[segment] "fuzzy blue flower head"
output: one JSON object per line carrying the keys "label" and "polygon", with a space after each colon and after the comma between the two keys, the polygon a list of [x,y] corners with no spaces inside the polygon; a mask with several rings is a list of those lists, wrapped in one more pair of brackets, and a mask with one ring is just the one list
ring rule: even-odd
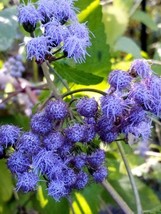
{"label": "fuzzy blue flower head", "polygon": [[126,110],[127,106],[123,99],[116,95],[117,96],[111,95],[106,95],[101,98],[101,107],[103,114],[107,116],[108,119],[113,118],[115,121],[116,119],[116,117],[118,117],[122,115],[125,110]]}
{"label": "fuzzy blue flower head", "polygon": [[96,170],[93,174],[93,177],[95,181],[100,183],[103,182],[103,181],[107,176],[108,175],[107,168],[103,166],[102,166]]}
{"label": "fuzzy blue flower head", "polygon": [[73,125],[68,127],[68,128],[65,129],[65,133],[68,140],[73,143],[80,142],[84,141],[85,137],[85,134],[86,130],[84,125],[81,125],[77,123]]}
{"label": "fuzzy blue flower head", "polygon": [[82,116],[87,117],[94,117],[98,109],[98,104],[94,98],[90,98],[84,97],[80,99],[79,99],[76,105],[77,110]]}
{"label": "fuzzy blue flower head", "polygon": [[22,173],[29,170],[29,168],[31,164],[30,159],[21,153],[22,152],[16,151],[18,152],[15,152],[8,158],[7,163],[8,167],[13,174],[17,174]]}
{"label": "fuzzy blue flower head", "polygon": [[52,180],[48,185],[48,195],[53,197],[56,201],[60,201],[61,198],[64,197],[68,196],[70,192],[70,189],[66,187],[63,181],[59,180]]}
{"label": "fuzzy blue flower head", "polygon": [[53,9],[54,9],[54,15],[55,19],[59,20],[60,23],[63,24],[67,22],[69,20],[73,20],[71,21],[77,20],[77,17],[75,11],[76,9],[74,8],[73,1],[69,0],[57,0],[54,2],[55,6]]}
{"label": "fuzzy blue flower head", "polygon": [[82,62],[85,60],[86,55],[88,55],[87,51],[86,49],[91,45],[89,37],[89,31],[85,24],[81,24],[77,22],[73,22],[69,27],[69,36],[68,36],[65,38],[64,43],[63,50],[67,53],[67,57],[72,58],[77,62],[81,63]]}
{"label": "fuzzy blue flower head", "polygon": [[133,77],[137,77],[138,76],[143,79],[146,78],[148,78],[152,75],[152,71],[149,64],[146,60],[142,59],[137,59],[133,61],[129,70],[129,74],[133,76]]}
{"label": "fuzzy blue flower head", "polygon": [[23,26],[26,31],[31,33],[32,32],[35,30],[37,22],[41,19],[40,18],[39,14],[36,9],[32,3],[28,3],[27,5],[23,4],[21,4],[18,8],[18,15],[19,21]]}
{"label": "fuzzy blue flower head", "polygon": [[87,157],[88,165],[89,163],[90,167],[94,169],[100,167],[103,163],[105,160],[105,152],[103,150],[99,149],[96,150],[96,151],[91,154],[91,155]]}
{"label": "fuzzy blue flower head", "polygon": [[46,56],[51,55],[50,51],[49,51],[52,47],[50,43],[49,38],[44,36],[39,36],[41,37],[32,38],[26,45],[27,58],[31,60],[34,58],[35,58],[36,62],[41,63],[45,62]]}
{"label": "fuzzy blue flower head", "polygon": [[51,130],[52,132],[53,126],[51,119],[50,120],[45,111],[41,111],[43,112],[39,112],[35,114],[32,116],[30,126],[31,124],[31,130],[35,133],[39,135],[43,135],[48,134]]}
{"label": "fuzzy blue flower head", "polygon": [[56,150],[60,148],[61,148],[65,141],[65,139],[63,135],[59,132],[52,132],[50,133],[44,137],[43,141],[44,145],[45,146],[47,150]]}
{"label": "fuzzy blue flower head", "polygon": [[60,100],[53,100],[55,101],[50,101],[46,107],[46,109],[45,109],[48,116],[49,117],[54,120],[56,119],[59,120],[64,119],[68,114],[68,107],[66,103],[64,101]]}
{"label": "fuzzy blue flower head", "polygon": [[16,185],[16,189],[17,191],[21,190],[26,193],[30,191],[34,191],[36,189],[37,185],[39,179],[37,175],[36,175],[32,172],[25,172],[21,174],[18,174],[18,180]]}
{"label": "fuzzy blue flower head", "polygon": [[25,132],[20,138],[18,142],[17,147],[18,151],[20,151],[25,154],[30,156],[34,155],[38,153],[40,149],[40,138],[35,134],[31,132]]}
{"label": "fuzzy blue flower head", "polygon": [[112,87],[116,90],[120,90],[127,89],[129,88],[132,80],[132,78],[127,72],[120,70],[115,70],[111,72],[110,73],[108,79],[108,81],[111,86]]}
{"label": "fuzzy blue flower head", "polygon": [[76,190],[77,188],[79,190],[84,188],[87,184],[89,180],[89,178],[87,174],[88,173],[86,173],[82,171],[80,171],[77,176],[77,179],[74,186]]}
{"label": "fuzzy blue flower head", "polygon": [[44,25],[45,30],[45,34],[50,40],[53,47],[55,47],[59,45],[60,45],[61,42],[63,42],[65,37],[69,34],[68,29],[65,25],[61,25],[57,20],[53,19],[51,21]]}
{"label": "fuzzy blue flower head", "polygon": [[0,126],[0,145],[2,145],[7,148],[7,147],[15,145],[15,144],[17,141],[20,135],[20,128],[16,127],[18,126],[10,125],[4,125]]}

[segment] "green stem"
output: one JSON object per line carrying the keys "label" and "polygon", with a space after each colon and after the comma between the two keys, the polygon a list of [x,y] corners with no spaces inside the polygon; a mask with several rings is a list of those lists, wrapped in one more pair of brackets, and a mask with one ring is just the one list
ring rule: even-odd
{"label": "green stem", "polygon": [[112,186],[107,180],[106,180],[102,182],[102,186],[105,188],[115,201],[125,213],[126,214],[134,214],[134,213],[129,207],[127,204],[122,198],[116,191]]}
{"label": "green stem", "polygon": [[139,194],[138,191],[135,181],[134,176],[132,174],[130,167],[126,158],[126,156],[123,148],[121,142],[117,141],[116,143],[118,147],[120,153],[126,168],[126,170],[128,174],[131,185],[133,190],[136,203],[137,209],[137,214],[141,214],[143,213],[142,208],[142,207]]}
{"label": "green stem", "polygon": [[69,93],[70,90],[67,83],[65,82],[61,76],[62,75],[58,75],[60,74],[47,62],[47,64],[50,70],[55,74],[65,87]]}
{"label": "green stem", "polygon": [[97,89],[87,88],[83,88],[81,89],[77,89],[63,94],[62,97],[63,98],[64,98],[69,95],[76,93],[85,91],[98,93],[105,96],[106,94],[107,96],[107,93]]}
{"label": "green stem", "polygon": [[50,77],[49,68],[50,67],[48,67],[46,62],[43,62],[41,65],[44,75],[47,81],[48,86],[52,94],[56,99],[60,99],[61,97],[58,92],[57,89],[54,84]]}

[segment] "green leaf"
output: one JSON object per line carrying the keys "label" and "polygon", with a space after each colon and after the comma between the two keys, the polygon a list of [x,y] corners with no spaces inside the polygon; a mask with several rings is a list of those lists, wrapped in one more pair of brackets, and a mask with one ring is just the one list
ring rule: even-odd
{"label": "green leaf", "polygon": [[75,65],[76,69],[91,73],[96,74],[103,77],[107,77],[107,75],[110,70],[111,65],[110,60],[110,56],[109,47],[106,43],[106,36],[104,30],[104,26],[102,22],[102,9],[100,5],[98,0],[94,0],[85,10],[83,10],[79,16],[78,16],[81,21],[86,22],[88,27],[91,32],[90,37],[91,35],[91,47],[88,48],[88,52],[90,56],[86,57],[85,63],[77,64]]}
{"label": "green leaf", "polygon": [[73,197],[73,208],[76,214],[87,214],[85,213],[92,214],[97,214],[99,212],[100,208],[100,194],[101,194],[103,190],[101,186],[97,184],[94,184],[87,186],[85,189],[80,192],[76,192]]}
{"label": "green leaf", "polygon": [[10,48],[13,42],[16,37],[17,33],[17,29],[18,25],[16,13],[16,6],[8,8],[0,12],[0,45],[0,51],[5,51],[9,48]]}
{"label": "green leaf", "polygon": [[135,58],[139,58],[141,57],[140,53],[141,51],[138,45],[131,39],[127,37],[120,37],[117,41],[114,46],[114,50],[117,51],[121,51],[123,52],[132,54]]}
{"label": "green leaf", "polygon": [[131,18],[137,21],[141,22],[151,29],[151,30],[156,31],[158,29],[156,24],[150,16],[150,15],[142,11],[138,10],[137,10]]}
{"label": "green leaf", "polygon": [[99,83],[102,82],[103,78],[90,73],[85,72],[82,70],[78,70],[69,66],[66,64],[55,63],[54,66],[54,67],[59,74],[65,79],[69,82],[71,83],[72,82],[77,84],[86,85],[94,85]]}
{"label": "green leaf", "polygon": [[46,184],[42,184],[41,187],[38,188],[37,197],[38,198],[33,198],[32,204],[33,202],[33,207],[37,210],[39,214],[49,214],[58,213],[69,214],[69,204],[67,199],[66,198],[62,199],[61,200],[60,202],[56,202],[54,199],[54,198],[48,196],[47,194],[46,187],[47,189]]}
{"label": "green leaf", "polygon": [[4,160],[0,160],[0,200],[4,202],[9,200],[11,198],[13,190],[12,179],[11,173],[9,171],[6,166],[6,164]]}
{"label": "green leaf", "polygon": [[109,47],[113,47],[114,44],[118,39],[120,37],[124,34],[128,26],[129,16],[127,12],[120,7],[114,6],[115,5],[110,6],[108,5],[103,7],[103,23],[104,23],[107,40],[107,43],[111,46]]}

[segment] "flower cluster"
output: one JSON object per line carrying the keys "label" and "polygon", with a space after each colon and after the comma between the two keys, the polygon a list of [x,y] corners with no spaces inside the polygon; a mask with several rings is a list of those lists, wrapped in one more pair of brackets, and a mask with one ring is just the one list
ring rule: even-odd
{"label": "flower cluster", "polygon": [[66,102],[62,99],[50,99],[42,110],[34,114],[31,119],[30,127],[30,131],[21,133],[19,128],[11,125],[4,125],[0,127],[0,157],[3,157],[7,148],[12,146],[14,151],[7,160],[8,169],[17,177],[17,190],[22,190],[25,192],[35,190],[39,181],[39,176],[43,177],[47,185],[48,194],[58,201],[63,197],[67,196],[75,189],[79,190],[84,188],[90,182],[102,182],[108,174],[105,162],[105,151],[100,148],[99,141],[108,144],[118,139],[120,135],[124,135],[125,141],[128,140],[130,135],[133,136],[134,141],[141,141],[139,148],[143,155],[147,148],[147,142],[151,133],[151,116],[161,117],[161,79],[153,73],[147,61],[143,60],[135,60],[128,71],[115,70],[110,73],[109,78],[110,87],[106,94],[100,98],[100,104],[93,98],[83,97],[74,102]]}
{"label": "flower cluster", "polygon": [[17,56],[10,57],[4,64],[3,72],[6,74],[12,75],[11,76],[16,78],[21,77],[23,73],[25,70],[25,68],[22,62],[22,59],[20,55],[15,55]]}
{"label": "flower cluster", "polygon": [[84,61],[86,55],[88,54],[86,49],[90,46],[89,33],[88,29],[84,23],[80,24],[77,19],[76,12],[77,10],[74,6],[74,0],[51,0],[47,1],[43,0],[39,0],[37,3],[33,4],[30,1],[27,5],[23,4],[20,5],[18,12],[19,21],[23,26],[25,30],[31,33],[35,31],[37,23],[40,23],[42,31],[42,33],[40,36],[33,38],[26,44],[27,58],[30,59],[35,58],[37,63],[41,63],[46,60],[54,60],[55,58],[54,54],[59,52],[64,55],[61,56],[64,57],[73,58],[76,62],[80,62]]}

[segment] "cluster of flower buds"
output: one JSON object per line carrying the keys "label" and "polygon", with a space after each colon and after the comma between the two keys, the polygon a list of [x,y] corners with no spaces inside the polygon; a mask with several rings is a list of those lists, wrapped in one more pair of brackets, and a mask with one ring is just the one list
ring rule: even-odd
{"label": "cluster of flower buds", "polygon": [[2,69],[3,73],[7,74],[15,78],[21,77],[23,73],[25,70],[25,68],[22,61],[22,57],[19,55],[15,55],[17,56],[9,57],[8,59],[4,64],[4,68]]}
{"label": "cluster of flower buds", "polygon": [[147,142],[150,136],[151,130],[151,116],[161,117],[161,79],[153,73],[149,65],[146,60],[135,60],[128,71],[115,70],[110,73],[109,78],[110,87],[106,94],[100,98],[100,104],[93,98],[84,97],[68,102],[62,99],[50,99],[42,110],[34,114],[31,119],[30,128],[30,132],[21,132],[18,127],[11,125],[2,125],[0,128],[0,157],[3,158],[8,147],[12,147],[13,151],[7,161],[8,168],[17,177],[17,190],[22,190],[28,192],[36,189],[39,180],[39,176],[43,177],[47,184],[48,194],[58,201],[63,197],[66,197],[75,189],[79,190],[83,188],[90,182],[102,182],[108,174],[105,164],[105,154],[104,150],[100,149],[100,142],[107,144],[119,139],[123,134],[128,144],[128,135],[131,134],[136,141],[141,140],[140,150],[143,154],[147,148]]}
{"label": "cluster of flower buds", "polygon": [[26,5],[24,4],[20,5],[19,10],[19,22],[23,25],[24,29],[32,34],[35,31],[37,23],[40,23],[40,28],[42,29],[42,33],[37,37],[31,39],[26,45],[27,54],[27,58],[30,59],[35,58],[36,62],[42,64],[46,59],[52,61],[56,60],[54,54],[59,53],[62,55],[58,57],[64,57],[73,58],[77,62],[83,62],[87,53],[86,49],[90,46],[89,33],[88,29],[85,23],[80,24],[77,19],[76,12],[77,10],[74,6],[74,0],[40,0],[33,4],[31,2]]}

